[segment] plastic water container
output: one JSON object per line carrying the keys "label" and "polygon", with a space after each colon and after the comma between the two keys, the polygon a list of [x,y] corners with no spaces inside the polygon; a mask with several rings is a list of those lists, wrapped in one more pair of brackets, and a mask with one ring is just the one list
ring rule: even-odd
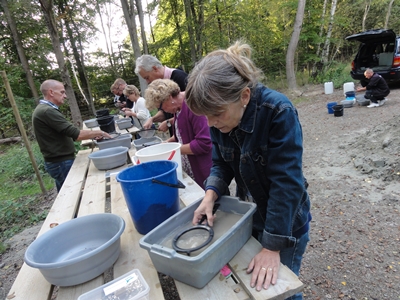
{"label": "plastic water container", "polygon": [[143,162],[146,162],[158,160],[167,160],[174,161],[178,164],[177,173],[178,179],[182,181],[183,180],[182,167],[181,152],[180,150],[181,144],[172,142],[170,143],[161,143],[150,147],[146,147],[136,152],[132,159],[134,165],[139,164]]}
{"label": "plastic water container", "polygon": [[125,300],[149,300],[149,293],[150,289],[147,283],[138,269],[133,269],[132,271],[125,274],[112,281],[105,284],[80,296],[78,300],[116,299]]}
{"label": "plastic water container", "polygon": [[167,219],[179,211],[179,193],[178,189],[185,186],[178,181],[176,171],[177,167],[177,163],[173,161],[162,160],[143,163],[125,169],[116,176],[116,180],[120,183],[129,211],[136,229],[141,234],[146,234]]}
{"label": "plastic water container", "polygon": [[333,106],[337,105],[337,102],[330,102],[327,104],[328,114],[334,114]]}
{"label": "plastic water container", "polygon": [[346,82],[348,83],[344,83],[343,86],[343,92],[345,96],[346,94],[346,92],[353,92],[355,91],[355,87],[354,82]]}
{"label": "plastic water container", "polygon": [[332,94],[333,92],[333,82],[325,82],[324,86],[325,90],[325,94]]}

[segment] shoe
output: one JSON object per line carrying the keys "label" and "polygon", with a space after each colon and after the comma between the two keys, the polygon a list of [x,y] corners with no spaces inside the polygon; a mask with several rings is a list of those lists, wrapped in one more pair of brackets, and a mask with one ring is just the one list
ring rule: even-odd
{"label": "shoe", "polygon": [[381,105],[378,103],[371,102],[371,104],[367,106],[369,108],[378,107]]}
{"label": "shoe", "polygon": [[386,98],[382,99],[384,100],[378,101],[379,105],[380,106],[384,105],[384,103],[388,100]]}

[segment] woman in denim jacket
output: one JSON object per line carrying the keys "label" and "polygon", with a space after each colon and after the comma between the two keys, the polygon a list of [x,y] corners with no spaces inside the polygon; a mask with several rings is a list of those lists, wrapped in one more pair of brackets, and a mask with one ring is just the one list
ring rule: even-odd
{"label": "woman in denim jacket", "polygon": [[[213,204],[222,195],[229,193],[228,186],[234,177],[237,185],[237,196],[244,200],[249,199],[258,205],[253,221],[253,234],[264,247],[249,263],[247,273],[252,273],[251,286],[259,290],[277,282],[278,273],[281,261],[298,276],[302,258],[309,240],[310,202],[306,188],[307,184],[302,171],[302,131],[297,112],[293,105],[287,97],[260,84],[261,71],[250,60],[251,50],[249,45],[237,42],[228,49],[214,51],[201,60],[190,73],[186,90],[187,104],[194,113],[206,116],[210,130],[213,147],[212,155],[213,163],[210,174],[205,183],[205,197],[194,214],[193,223],[197,224],[201,217],[206,214],[211,227],[214,219],[212,212]],[[291,299],[302,299],[301,292]]]}

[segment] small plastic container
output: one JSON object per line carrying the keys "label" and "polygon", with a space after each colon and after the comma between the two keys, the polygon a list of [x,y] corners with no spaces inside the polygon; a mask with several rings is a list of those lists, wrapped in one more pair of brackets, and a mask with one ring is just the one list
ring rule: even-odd
{"label": "small plastic container", "polygon": [[138,269],[133,269],[133,270],[121,276],[114,280],[103,285],[80,296],[77,300],[109,300],[113,299],[128,300],[149,300],[149,291],[150,289],[147,283]]}

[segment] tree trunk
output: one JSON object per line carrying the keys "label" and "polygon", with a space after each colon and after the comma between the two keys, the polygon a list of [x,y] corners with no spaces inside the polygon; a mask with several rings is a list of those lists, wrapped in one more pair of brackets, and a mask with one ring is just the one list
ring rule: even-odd
{"label": "tree trunk", "polygon": [[362,21],[362,31],[363,31],[367,30],[365,29],[365,25],[367,17],[371,4],[371,1],[373,0],[366,0],[364,13]]}
{"label": "tree trunk", "polygon": [[332,5],[330,15],[330,19],[328,27],[327,34],[324,46],[322,53],[322,57],[321,59],[324,65],[325,64],[328,62],[329,57],[330,39],[332,35],[333,25],[335,12],[336,10],[337,0],[332,0]]}
{"label": "tree trunk", "polygon": [[204,1],[202,0],[198,0],[198,4],[196,7],[198,8],[198,12],[196,15],[195,6],[193,2],[191,2],[192,6],[191,5],[193,21],[194,20],[195,20],[194,24],[196,43],[196,60],[200,59],[202,56],[203,36],[202,32],[204,27]]}
{"label": "tree trunk", "polygon": [[46,22],[49,32],[53,47],[54,52],[60,69],[61,75],[62,80],[65,87],[72,118],[73,124],[81,128],[82,124],[82,119],[78,105],[75,96],[67,67],[65,63],[63,54],[61,48],[61,46],[56,24],[55,17],[53,13],[54,9],[52,0],[39,0]]}
{"label": "tree trunk", "polygon": [[111,66],[112,70],[114,70],[114,75],[117,75],[115,69],[111,53],[109,44],[108,43],[108,39],[104,26],[101,9],[100,10],[99,0],[96,0],[96,8],[98,15],[99,16],[102,29],[102,32],[104,36],[105,40],[108,57],[109,62]]}
{"label": "tree trunk", "polygon": [[307,0],[299,0],[298,5],[294,27],[293,31],[288,48],[286,56],[286,70],[288,85],[288,89],[295,91],[297,88],[296,78],[295,73],[294,60],[297,47],[302,26],[306,1]]}
{"label": "tree trunk", "polygon": [[178,39],[180,52],[180,65],[183,65],[185,60],[184,61],[184,56],[182,30],[179,17],[180,15],[178,8],[178,4],[176,0],[171,0],[172,16],[173,20],[174,18],[175,27]]}
{"label": "tree trunk", "polygon": [[[129,0],[129,4],[127,0],[121,0],[121,4],[123,9],[124,16],[128,27],[129,34],[130,36],[135,59],[136,59],[142,55],[137,34],[137,28],[135,20],[136,15],[135,12],[135,6],[133,0]],[[140,76],[139,75],[140,88],[142,95],[143,95],[146,88],[147,88],[147,84],[145,80]]]}
{"label": "tree trunk", "polygon": [[146,31],[145,33],[144,17],[142,5],[141,0],[136,0],[136,4],[137,10],[139,16],[139,20],[141,29],[141,34],[143,49],[143,53],[145,54],[149,54],[147,42]]}
{"label": "tree trunk", "polygon": [[390,0],[387,13],[386,16],[384,28],[386,29],[388,28],[388,24],[391,13],[392,6],[394,2],[394,0]]}
{"label": "tree trunk", "polygon": [[[322,40],[325,19],[327,2],[329,0],[324,0],[324,2],[321,17],[321,22],[319,34],[318,37],[319,35],[320,40]],[[319,62],[315,61],[313,65],[312,74],[314,76],[316,75],[318,71],[317,64],[322,60],[319,60]],[[321,48],[321,44],[322,43],[318,42],[316,54],[317,57],[320,57]]]}
{"label": "tree trunk", "polygon": [[34,81],[29,65],[28,61],[25,54],[25,51],[22,45],[21,38],[18,32],[17,28],[16,23],[9,9],[8,5],[7,0],[0,0],[0,3],[2,7],[8,23],[18,54],[20,61],[26,75],[27,81],[32,93],[32,95],[38,104],[39,98],[39,94]]}
{"label": "tree trunk", "polygon": [[196,62],[196,53],[195,40],[193,26],[192,27],[193,21],[193,17],[191,13],[191,0],[184,0],[185,12],[186,19],[189,38],[190,48],[191,60],[193,64]]}
{"label": "tree trunk", "polygon": [[[71,27],[70,20],[73,24],[73,18],[71,15],[71,10],[66,11],[61,2],[59,7],[62,12],[65,16],[64,20],[66,29],[73,53],[78,72],[80,83],[80,85],[78,81],[77,83],[83,93],[83,95],[86,99],[89,109],[94,116],[95,114],[95,109],[92,96],[91,91],[90,85],[86,73],[84,63],[81,57],[77,47],[77,42],[75,36],[79,39],[80,35],[79,31],[74,33]],[[71,62],[72,68],[74,68],[72,60]],[[63,3],[66,5],[68,3]]]}

